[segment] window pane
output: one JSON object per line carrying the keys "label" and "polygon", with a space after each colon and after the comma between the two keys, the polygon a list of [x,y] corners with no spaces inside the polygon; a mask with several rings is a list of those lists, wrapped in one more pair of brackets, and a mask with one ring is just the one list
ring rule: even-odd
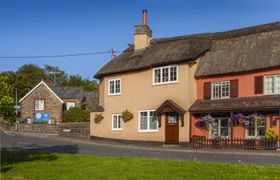
{"label": "window pane", "polygon": [[258,134],[256,135],[260,136],[264,136],[265,134],[265,127],[259,127],[258,126],[257,131]]}
{"label": "window pane", "polygon": [[162,68],[162,82],[168,82],[168,81],[169,71],[168,73],[169,69],[170,68]]}
{"label": "window pane", "polygon": [[122,128],[122,116],[120,115],[118,115],[118,119],[117,124],[118,122],[118,128]]}
{"label": "window pane", "polygon": [[117,128],[118,127],[117,122],[117,116],[115,114],[113,117],[113,128]]}
{"label": "window pane", "polygon": [[157,117],[154,116],[154,111],[150,111],[150,117],[149,115],[150,120],[149,118],[150,125],[149,123],[150,128],[148,129],[152,130],[156,130],[157,128]]}
{"label": "window pane", "polygon": [[255,128],[254,121],[250,121],[248,127],[248,136],[255,136]]}
{"label": "window pane", "polygon": [[177,81],[177,66],[172,66],[170,69],[170,81]]}
{"label": "window pane", "polygon": [[116,84],[115,87],[115,93],[120,93],[120,80],[116,80],[115,83]]}
{"label": "window pane", "polygon": [[161,69],[155,69],[154,72],[154,79],[155,77],[154,82],[156,83],[160,83],[161,81]]}
{"label": "window pane", "polygon": [[148,121],[147,123],[148,117],[147,116],[147,112],[140,112],[140,130],[147,130],[148,128]]}
{"label": "window pane", "polygon": [[265,88],[267,94],[271,94],[274,93],[274,89],[273,78],[271,75],[270,77],[266,77],[265,84],[266,82],[265,86],[266,90]]}
{"label": "window pane", "polygon": [[110,81],[110,94],[114,94],[114,81]]}
{"label": "window pane", "polygon": [[277,75],[275,79],[275,93],[280,93],[280,75]]}

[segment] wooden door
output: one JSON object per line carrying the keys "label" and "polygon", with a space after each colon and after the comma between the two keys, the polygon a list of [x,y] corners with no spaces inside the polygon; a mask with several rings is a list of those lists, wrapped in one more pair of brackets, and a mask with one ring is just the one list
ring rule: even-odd
{"label": "wooden door", "polygon": [[178,144],[179,142],[179,120],[178,113],[174,112],[170,112],[165,114],[166,115],[165,128],[165,144]]}

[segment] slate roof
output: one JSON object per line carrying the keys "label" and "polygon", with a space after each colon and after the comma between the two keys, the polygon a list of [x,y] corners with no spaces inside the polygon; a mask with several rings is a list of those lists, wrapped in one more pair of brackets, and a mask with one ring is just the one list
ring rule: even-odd
{"label": "slate roof", "polygon": [[211,100],[196,100],[194,104],[189,108],[189,111],[193,113],[199,113],[203,112],[205,113],[209,112],[214,112],[235,111],[247,111],[254,110],[252,111],[265,110],[279,110],[280,108],[280,95],[268,95],[264,96],[244,97],[242,97],[229,99]]}
{"label": "slate roof", "polygon": [[84,92],[82,88],[78,87],[74,87],[58,86],[54,86],[50,87],[56,95],[62,99],[78,99],[83,100],[84,94]]}
{"label": "slate roof", "polygon": [[140,51],[134,51],[134,47],[132,45],[120,55],[114,58],[99,70],[95,76],[95,78],[101,78],[104,76],[114,74],[140,70],[163,65],[186,62],[191,61],[201,56],[195,76],[202,76],[232,73],[242,71],[247,71],[264,68],[278,66],[280,67],[280,22],[276,22],[268,24],[224,32],[197,34],[167,38],[151,39],[151,45],[144,50]]}

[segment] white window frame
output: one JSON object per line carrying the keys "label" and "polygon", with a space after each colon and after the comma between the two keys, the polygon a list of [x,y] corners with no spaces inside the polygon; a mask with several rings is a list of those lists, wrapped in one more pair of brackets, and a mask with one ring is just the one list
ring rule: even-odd
{"label": "white window frame", "polygon": [[[277,88],[276,77],[278,77],[279,76],[280,78],[280,74],[274,74],[276,75],[272,75],[264,76],[264,89],[265,95],[267,95],[280,94],[280,90],[279,92],[275,92],[275,91]],[[274,92],[270,93],[267,92],[267,78],[271,78],[269,77],[273,77],[273,84]],[[278,85],[279,87],[280,85],[280,84]]]}
{"label": "white window frame", "polygon": [[[229,125],[230,118],[226,117],[217,117],[219,118],[215,118],[213,119],[218,120],[217,124],[218,122],[217,130],[218,128],[218,137],[227,138],[231,137],[230,136],[230,123]],[[221,136],[221,119],[227,119],[228,121],[228,136]],[[209,137],[213,138],[212,131],[212,127],[213,129],[212,125],[209,132]]]}
{"label": "white window frame", "polygon": [[[114,131],[118,131],[123,130],[123,121],[122,114],[117,113],[113,113],[112,116],[112,130]],[[117,118],[121,117],[120,118],[120,128],[115,128],[114,125],[114,116],[117,116]],[[117,120],[117,125],[118,123],[118,119]]]}
{"label": "white window frame", "polygon": [[[66,102],[66,110],[69,110],[71,108],[75,108],[76,107],[76,103],[74,102]],[[74,106],[70,106],[73,105],[74,104]],[[67,105],[70,104],[72,105]]]}
{"label": "white window frame", "polygon": [[[156,126],[157,128],[155,129],[150,129],[150,122],[151,118],[150,117],[150,113],[151,111],[155,112],[155,110],[153,109],[149,109],[147,110],[139,110],[138,113],[138,132],[158,132],[158,121],[156,122]],[[145,130],[141,129],[141,112],[147,112],[148,117],[147,120],[147,129]]]}
{"label": "white window frame", "polygon": [[[248,128],[246,128],[245,133],[246,140],[247,139],[260,139],[264,137],[264,135],[257,135],[258,131],[258,127],[264,127],[262,126],[258,126],[256,121],[254,121],[255,135],[256,136],[250,136],[248,135],[249,131]],[[264,125],[265,130],[266,129],[266,125]]]}
{"label": "white window frame", "polygon": [[[41,99],[36,99],[34,103],[35,109],[34,107],[35,111],[44,111],[45,107],[44,104],[45,100]],[[43,102],[42,108],[40,108],[40,104],[39,103],[39,108],[36,107],[37,102],[36,104],[37,101],[42,102]]]}
{"label": "white window frame", "polygon": [[[167,84],[178,83],[179,81],[179,70],[178,65],[168,65],[170,66],[165,66],[153,68],[152,73],[152,84],[155,85],[160,85]],[[176,80],[174,81],[170,81],[171,73],[170,74],[171,68],[172,67],[176,67]],[[168,81],[164,82],[162,82],[163,74],[163,70],[161,70],[165,68],[168,68]],[[160,71],[160,82],[155,82],[155,71],[159,69]]]}
{"label": "white window frame", "polygon": [[[211,82],[211,98],[212,100],[223,99],[229,99],[230,97],[230,89],[231,89],[230,85],[230,81],[226,80],[228,81]],[[228,83],[229,90],[228,91],[228,96],[222,96],[222,83]],[[219,84],[221,92],[220,91],[221,97],[214,97],[215,84],[219,83],[217,84]]]}
{"label": "white window frame", "polygon": [[[122,83],[120,78],[116,78],[118,79],[112,79],[108,80],[108,95],[111,96],[121,95],[121,88],[122,84],[121,86]],[[115,90],[116,92],[116,81],[119,81],[120,83],[120,92],[116,93]],[[110,83],[113,82],[114,82],[114,93],[111,93],[110,90]]]}

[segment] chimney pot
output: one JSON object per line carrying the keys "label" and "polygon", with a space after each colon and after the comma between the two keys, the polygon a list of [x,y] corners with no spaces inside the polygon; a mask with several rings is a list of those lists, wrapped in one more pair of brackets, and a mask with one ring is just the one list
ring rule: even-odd
{"label": "chimney pot", "polygon": [[142,13],[142,25],[147,25],[147,10],[143,10]]}

